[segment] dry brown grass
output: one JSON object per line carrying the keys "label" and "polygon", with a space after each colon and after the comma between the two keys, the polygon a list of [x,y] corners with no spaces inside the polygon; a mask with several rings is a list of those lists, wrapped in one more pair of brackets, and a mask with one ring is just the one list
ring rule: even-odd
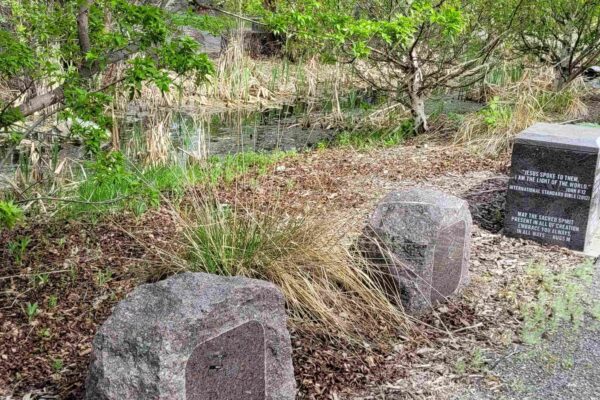
{"label": "dry brown grass", "polygon": [[526,70],[520,80],[516,82],[509,81],[499,85],[487,85],[486,90],[488,105],[479,112],[468,115],[463,121],[455,137],[456,143],[465,144],[486,155],[496,155],[509,149],[512,138],[518,133],[537,122],[560,122],[576,120],[586,116],[588,111],[583,99],[587,92],[581,80],[576,81],[561,91],[555,91],[553,87],[554,77],[553,70],[549,68],[533,70]]}
{"label": "dry brown grass", "polygon": [[182,229],[182,245],[176,251],[163,249],[158,250],[165,262],[143,271],[151,280],[184,271],[206,272],[229,276],[242,276],[266,280],[280,287],[286,299],[290,317],[295,324],[335,338],[343,338],[361,343],[367,338],[382,340],[390,336],[385,333],[412,330],[410,319],[391,302],[384,289],[369,272],[370,267],[364,258],[354,253],[345,241],[346,226],[344,221],[333,222],[325,220],[321,216],[297,217],[290,215],[276,205],[261,209],[220,204],[208,187],[191,193],[185,206],[172,208]]}
{"label": "dry brown grass", "polygon": [[239,30],[231,35],[226,47],[215,61],[215,74],[198,87],[192,79],[177,80],[181,87],[180,91],[174,90],[163,94],[153,85],[144,85],[140,97],[132,104],[125,95],[119,95],[115,101],[118,110],[122,111],[133,104],[150,109],[179,106],[200,111],[209,107],[213,109],[238,108],[250,107],[255,108],[268,107],[291,102],[298,98],[307,99],[316,99],[324,96],[334,99],[347,88],[365,87],[365,83],[359,79],[348,66],[323,64],[315,58],[294,63],[286,59],[252,59],[244,50],[243,32]]}

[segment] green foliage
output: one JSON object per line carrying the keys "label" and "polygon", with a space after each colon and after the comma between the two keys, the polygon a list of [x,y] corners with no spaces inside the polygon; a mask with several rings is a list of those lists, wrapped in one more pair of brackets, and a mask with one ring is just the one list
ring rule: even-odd
{"label": "green foliage", "polygon": [[56,307],[58,304],[58,297],[55,295],[50,295],[48,299],[48,307],[51,309],[56,308]]}
{"label": "green foliage", "polygon": [[540,109],[547,113],[560,115],[565,114],[565,111],[569,109],[579,98],[579,93],[572,90],[562,90],[558,91],[548,91],[541,93],[537,96],[537,99]]}
{"label": "green foliage", "polygon": [[39,308],[38,303],[33,303],[27,302],[24,307],[23,310],[28,319],[29,322],[32,323],[31,322],[39,312]]}
{"label": "green foliage", "polygon": [[199,45],[197,41],[189,37],[176,38],[162,47],[159,56],[160,61],[163,67],[180,75],[184,75],[190,71],[194,71],[198,80],[200,80],[209,75],[214,74],[214,68],[207,55],[199,52]]}
{"label": "green foliage", "polygon": [[480,373],[486,368],[487,362],[484,352],[481,348],[475,348],[473,352],[471,353],[469,358],[462,357],[457,360],[454,366],[455,369],[458,374],[463,374],[467,372],[474,373]]}
{"label": "green foliage", "polygon": [[280,2],[276,12],[264,12],[265,20],[274,32],[288,35],[288,37],[309,42],[313,45],[317,44],[313,51],[320,52],[324,49],[334,52],[334,56],[342,54],[362,58],[366,58],[372,55],[374,50],[381,51],[392,50],[389,54],[393,59],[398,54],[411,49],[417,37],[426,33],[428,45],[450,44],[468,27],[471,9],[462,2],[454,1],[439,2],[424,0],[395,5],[377,1],[359,2],[307,1]]}
{"label": "green foliage", "polygon": [[149,57],[138,57],[129,62],[130,66],[126,75],[126,84],[130,91],[130,98],[140,94],[142,88],[142,84],[147,81],[151,81],[163,92],[169,91],[171,80],[167,72],[161,69],[153,58]]}
{"label": "green foliage", "polygon": [[222,157],[210,157],[206,165],[195,164],[186,166],[176,165],[158,166],[140,170],[131,165],[119,151],[106,154],[100,154],[97,160],[89,164],[90,176],[78,186],[78,197],[80,201],[70,205],[70,211],[77,213],[96,214],[127,209],[140,214],[160,204],[162,197],[166,196],[173,200],[180,198],[183,194],[186,187],[199,183],[214,185],[221,182],[229,183],[242,174],[254,170],[261,174],[266,173],[269,166],[293,153],[277,152],[268,154],[248,152]]}
{"label": "green foliage", "polygon": [[[11,127],[32,113],[59,102],[64,104],[63,119],[72,121],[71,134],[83,140],[89,153],[95,155],[99,153],[111,123],[106,111],[112,100],[110,92],[124,80],[132,95],[138,95],[145,81],[153,84],[166,93],[183,77],[194,77],[198,83],[214,72],[211,61],[201,51],[196,41],[182,34],[181,25],[190,25],[215,32],[225,26],[217,17],[203,17],[170,12],[160,6],[121,0],[80,1],[72,0],[57,2],[11,0],[6,3],[5,21],[0,32],[0,82],[7,82],[14,78],[43,87],[55,87],[52,98],[42,100],[34,96],[17,106],[14,102],[26,96],[16,96],[8,102],[0,105],[0,127]],[[109,66],[126,61],[123,74],[110,80],[112,74],[103,74]],[[78,26],[78,17],[83,17],[86,23]],[[28,127],[19,127],[25,133]]]}
{"label": "green foliage", "polygon": [[484,123],[489,127],[505,126],[510,120],[512,116],[512,108],[510,105],[502,104],[497,96],[493,98],[493,99],[489,101],[487,105],[478,112],[483,118]]}
{"label": "green foliage", "polygon": [[89,154],[94,155],[100,153],[102,144],[109,138],[108,131],[111,127],[112,121],[104,112],[105,108],[109,105],[112,100],[111,96],[102,92],[91,92],[82,87],[70,86],[65,89],[65,103],[68,107],[66,111],[61,114],[61,117],[68,122],[71,122],[70,133],[73,137],[82,139],[86,150]]}
{"label": "green foliage", "polygon": [[492,85],[496,86],[505,87],[511,84],[516,83],[523,79],[524,74],[525,70],[524,66],[520,63],[516,64],[508,63],[510,64],[501,64],[501,65],[491,69],[485,76],[485,83],[488,85]]}
{"label": "green foliage", "polygon": [[347,132],[340,133],[335,139],[334,143],[340,146],[349,146],[358,149],[366,149],[374,147],[389,147],[398,145],[402,143],[407,139],[414,135],[415,131],[411,120],[405,120],[398,126],[392,129],[375,129],[363,131]]}
{"label": "green foliage", "polygon": [[149,208],[159,204],[159,192],[151,186],[145,184],[141,176],[132,171],[122,153],[118,152],[99,153],[97,160],[88,164],[91,173],[90,178],[83,182],[78,188],[79,197],[83,203],[74,203],[71,208],[75,212],[82,212],[97,213],[114,209],[119,209],[124,206],[138,213],[142,213]]}
{"label": "green foliage", "polygon": [[38,335],[42,338],[50,338],[52,334],[51,335],[51,330],[48,328],[43,328],[39,330]]}
{"label": "green foliage", "polygon": [[202,31],[206,31],[212,34],[217,35],[235,26],[234,20],[229,18],[220,18],[209,15],[199,15],[191,11],[176,13],[171,16],[173,24],[179,27],[190,27]]}
{"label": "green foliage", "polygon": [[[470,1],[464,0],[437,1],[423,0],[409,2],[351,1],[340,2],[328,1],[301,0],[279,2],[276,12],[265,12],[265,20],[274,32],[285,34],[288,40],[302,43],[309,53],[318,54],[326,61],[352,63],[361,72],[360,76],[371,86],[391,94],[394,98],[412,111],[415,131],[420,132],[427,129],[424,101],[432,92],[451,87],[464,86],[483,77],[493,54],[502,38],[494,33],[506,28],[507,21],[496,14],[495,7],[504,7],[487,0]],[[510,0],[501,0],[509,5]]]}
{"label": "green foliage", "polygon": [[43,286],[48,284],[50,275],[47,273],[39,273],[41,274],[34,275],[34,281],[36,286]]}
{"label": "green foliage", "polygon": [[33,51],[17,37],[5,29],[0,29],[0,58],[2,61],[0,64],[0,76],[13,77],[19,74],[31,71],[36,67],[36,60]]}
{"label": "green foliage", "polygon": [[294,235],[303,225],[303,221],[298,219],[286,221],[275,215],[262,214],[258,215],[252,215],[240,210],[233,210],[225,205],[214,204],[210,202],[204,202],[195,212],[198,223],[186,232],[190,248],[188,256],[191,270],[207,272],[226,276],[247,275],[252,271],[259,275],[262,273],[261,269],[268,265],[271,261],[280,258],[287,252],[292,252],[295,246]]}
{"label": "green foliage", "polygon": [[0,200],[0,227],[12,229],[16,224],[22,220],[23,216],[23,212],[20,207],[16,205],[11,201],[4,201]]}
{"label": "green foliage", "polygon": [[32,239],[28,236],[26,236],[18,239],[19,240],[10,241],[8,244],[9,253],[14,257],[15,261],[18,265],[21,265],[23,258],[28,247]]}
{"label": "green foliage", "polygon": [[52,360],[52,368],[54,372],[59,372],[63,369],[64,365],[64,364],[63,360],[59,358],[56,358]]}
{"label": "green foliage", "polygon": [[113,279],[112,271],[108,270],[106,271],[98,271],[96,274],[96,283],[100,286],[104,286]]}
{"label": "green foliage", "polygon": [[[0,115],[0,127],[9,127],[23,120],[23,115],[19,109],[15,107],[7,107]],[[2,103],[0,103],[0,106],[2,106]]]}

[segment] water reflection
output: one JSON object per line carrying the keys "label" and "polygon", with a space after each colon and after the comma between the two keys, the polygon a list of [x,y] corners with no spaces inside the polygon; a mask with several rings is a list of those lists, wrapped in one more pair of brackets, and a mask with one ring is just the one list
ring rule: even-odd
{"label": "water reflection", "polygon": [[[319,124],[309,124],[302,106],[286,106],[280,109],[273,109],[260,112],[228,112],[216,114],[191,114],[179,111],[160,112],[146,115],[140,114],[129,115],[123,118],[121,125],[120,147],[124,153],[132,159],[152,163],[173,163],[188,162],[190,158],[201,159],[211,156],[218,156],[250,151],[259,152],[301,150],[312,147],[318,142],[333,139],[334,130],[324,128]],[[314,121],[314,115],[310,118]]]}
{"label": "water reflection", "polygon": [[[130,160],[143,165],[157,165],[170,163],[183,164],[213,156],[221,156],[243,152],[260,152],[301,150],[313,147],[319,142],[333,139],[335,131],[315,122],[319,120],[319,114],[313,112],[310,105],[301,103],[262,111],[230,111],[218,113],[195,114],[178,110],[165,110],[149,112],[138,111],[115,117],[115,127],[111,133],[111,139],[104,144],[104,148],[118,147]],[[56,127],[51,131],[40,133],[35,140],[23,140],[19,145],[0,147],[0,187],[14,186],[13,182],[23,183],[39,179],[41,175],[64,173],[73,163],[79,165],[78,171],[86,159],[84,146],[69,139],[67,131],[62,136],[56,133]]]}

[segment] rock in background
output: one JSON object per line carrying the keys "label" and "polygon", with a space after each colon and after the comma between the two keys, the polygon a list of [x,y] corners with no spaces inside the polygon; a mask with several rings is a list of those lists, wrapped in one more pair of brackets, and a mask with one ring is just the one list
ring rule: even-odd
{"label": "rock in background", "polygon": [[472,220],[467,202],[454,196],[431,189],[416,188],[410,190],[393,192],[386,196],[379,204],[371,217],[360,244],[363,252],[376,266],[375,270],[396,302],[401,304],[407,312],[418,314],[459,291],[468,281],[468,266],[470,250]]}

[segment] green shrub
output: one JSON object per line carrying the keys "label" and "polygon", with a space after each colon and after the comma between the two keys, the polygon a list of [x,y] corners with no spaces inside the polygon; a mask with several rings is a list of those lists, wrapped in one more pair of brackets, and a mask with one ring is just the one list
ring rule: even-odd
{"label": "green shrub", "polygon": [[23,212],[20,207],[16,205],[11,201],[0,201],[0,227],[5,228],[12,229],[16,224],[22,220],[23,216]]}

